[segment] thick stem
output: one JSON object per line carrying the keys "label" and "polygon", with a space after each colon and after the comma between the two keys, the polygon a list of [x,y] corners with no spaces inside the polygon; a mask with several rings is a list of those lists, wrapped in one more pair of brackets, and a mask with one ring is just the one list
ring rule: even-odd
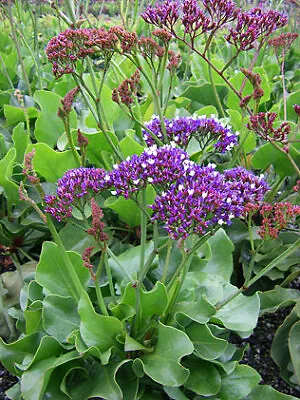
{"label": "thick stem", "polygon": [[[143,210],[141,210],[141,231],[140,248],[141,246],[140,255],[140,260],[139,277],[141,277],[143,273],[145,261],[145,251],[146,247],[147,231],[147,217],[145,214]],[[141,191],[141,203],[144,210],[146,207],[146,190],[144,187]]]}
{"label": "thick stem", "polygon": [[95,282],[94,280],[96,293],[98,304],[101,310],[102,314],[107,316],[109,315],[105,304],[101,289],[99,283],[100,278],[103,266],[104,261],[105,253],[106,252],[102,251],[99,263],[95,277]]}
{"label": "thick stem", "polygon": [[81,162],[80,157],[75,147],[73,139],[70,128],[69,117],[67,114],[63,120],[67,137],[69,146],[73,155],[74,160],[78,168],[79,167],[81,166]]}
{"label": "thick stem", "polygon": [[117,303],[115,293],[112,276],[108,261],[107,253],[105,248],[105,256],[104,261],[106,270],[106,274],[108,279],[110,291],[111,296],[114,304],[116,304]]}
{"label": "thick stem", "polygon": [[165,283],[167,275],[169,263],[170,263],[170,259],[172,250],[172,242],[170,238],[168,240],[167,253],[164,265],[163,272],[161,280],[162,283]]}

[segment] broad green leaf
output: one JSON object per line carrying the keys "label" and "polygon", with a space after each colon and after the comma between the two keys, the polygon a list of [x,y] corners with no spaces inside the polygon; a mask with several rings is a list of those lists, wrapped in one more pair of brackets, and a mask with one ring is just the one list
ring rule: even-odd
{"label": "broad green leaf", "polygon": [[[300,89],[289,94],[286,100],[287,116],[287,120],[296,122],[297,120],[297,115],[294,110],[293,107],[295,104],[300,104]],[[283,121],[284,119],[284,109],[283,102],[281,103],[280,112],[280,117]]]}
{"label": "broad green leaf", "polygon": [[162,315],[165,311],[168,305],[168,296],[167,291],[165,285],[160,282],[156,282],[156,283],[152,290],[147,291],[142,288],[134,288],[131,283],[128,284],[125,290],[124,294],[120,303],[122,304],[126,304],[134,308],[136,307],[136,298],[137,292],[139,289],[140,312],[139,319],[144,320],[155,315]]}
{"label": "broad green leaf", "polygon": [[213,114],[216,118],[218,117],[218,113],[217,109],[213,106],[208,105],[208,106],[203,107],[198,110],[194,113],[195,115],[200,116],[204,115],[208,118],[212,116]]}
{"label": "broad green leaf", "polygon": [[233,260],[232,255],[234,247],[231,241],[223,229],[219,229],[214,236],[209,239],[208,243],[211,249],[212,256],[207,262],[201,270],[210,274],[214,274],[223,277],[224,280],[229,282],[233,271]]}
{"label": "broad green leaf", "polygon": [[[210,82],[209,66],[206,61],[197,54],[193,53],[191,57],[191,71],[193,76],[197,79],[204,79],[209,82]],[[212,56],[211,61],[213,65],[221,70],[222,69],[224,65],[220,58],[213,57]],[[220,84],[224,83],[223,79],[213,70],[211,70],[214,82]]]}
{"label": "broad green leaf", "polygon": [[300,385],[300,321],[299,321],[293,325],[290,331],[289,340],[289,348],[292,362],[294,371],[297,379],[297,384]]}
{"label": "broad green leaf", "polygon": [[14,145],[16,152],[16,160],[15,160],[17,163],[22,164],[24,160],[24,155],[28,144],[29,144],[30,140],[25,129],[24,123],[19,123],[13,130],[12,137],[14,144]]}
{"label": "broad green leaf", "polygon": [[223,286],[224,288],[224,280],[220,276],[204,272],[200,272],[192,271],[193,272],[188,272],[182,286],[181,291],[179,294],[180,301],[182,296],[185,299],[197,301],[199,299],[204,295],[211,304],[216,304],[224,298]]}
{"label": "broad green leaf", "polygon": [[70,399],[75,400],[87,400],[93,397],[109,400],[123,400],[122,392],[116,380],[116,375],[120,366],[124,363],[128,362],[128,360],[118,363],[114,363],[107,366],[103,366],[99,363],[94,362],[88,365],[71,369],[65,377],[62,385],[65,393],[67,393]]}
{"label": "broad green leaf", "polygon": [[82,254],[86,248],[90,247],[95,245],[95,240],[91,235],[87,235],[84,230],[77,227],[73,223],[68,223],[59,231],[59,235],[63,243],[66,250],[73,251]]}
{"label": "broad green leaf", "polygon": [[[261,75],[262,81],[261,85],[264,91],[264,95],[261,99],[261,103],[266,102],[270,99],[271,89],[269,83],[268,77],[265,70],[260,67],[253,68],[253,72]],[[233,91],[229,90],[228,95],[226,100],[227,108],[235,110],[239,110],[239,106],[240,100],[239,98]],[[229,79],[230,83],[235,87],[237,91],[239,91],[244,80],[246,76],[241,72],[237,72],[233,77]],[[251,83],[246,78],[246,83],[243,90],[242,94],[243,98],[244,96],[252,94],[254,89]],[[254,105],[254,100],[250,100],[250,109],[252,106],[252,102]]]}
{"label": "broad green leaf", "polygon": [[[250,331],[256,327],[258,317],[259,317],[260,304],[258,292],[250,296],[246,296],[242,294],[239,294],[228,303],[217,311],[213,318],[215,318],[223,323],[226,328],[242,332],[246,332]],[[226,288],[225,296],[228,296],[233,293],[238,289],[232,285],[228,284]]]}
{"label": "broad green leaf", "polygon": [[[179,93],[181,97],[185,97],[192,100],[190,107],[190,112],[192,113],[198,110],[202,107],[207,105],[211,105],[217,108],[219,114],[221,111],[213,91],[210,83],[203,83],[200,81],[195,82],[189,82],[188,86],[183,93]],[[220,99],[222,103],[228,91],[228,89],[225,85],[221,84],[215,84]]]}
{"label": "broad green leaf", "polygon": [[[68,275],[66,275],[64,262],[60,250],[55,243],[49,242],[44,242],[39,262],[37,266],[36,275],[36,281],[51,293],[63,296],[73,296],[73,286]],[[81,283],[85,288],[90,278],[89,270],[83,266],[83,261],[79,254],[72,252],[67,252],[67,254]]]}
{"label": "broad green leaf", "polygon": [[54,356],[58,356],[62,353],[64,353],[64,349],[63,345],[54,338],[50,336],[43,336],[37,349],[33,357],[28,357],[27,359],[23,360],[22,364],[17,364],[18,368],[24,371],[30,370],[33,365],[43,360],[47,360],[50,357]]}
{"label": "broad green leaf", "polygon": [[80,332],[82,337],[84,341],[87,346],[94,346],[98,348],[101,353],[102,353],[117,345],[115,338],[119,334],[123,331],[123,327],[120,321],[114,317],[101,315],[96,313],[91,302],[87,293],[83,292],[78,307],[78,311],[81,319],[80,328]]}
{"label": "broad green leaf", "polygon": [[70,335],[73,330],[78,330],[80,323],[80,319],[77,310],[76,304],[73,298],[54,294],[54,295],[47,295],[43,302],[44,305],[43,310],[43,323],[44,329],[47,333],[61,342],[66,342],[67,337]]}
{"label": "broad green leaf", "polygon": [[12,179],[13,168],[16,156],[16,150],[13,148],[11,148],[0,162],[0,193],[1,191],[1,186],[4,191],[7,201],[9,210],[13,204],[17,204],[19,200],[18,186],[14,181],[13,183]]}
{"label": "broad green leaf", "polygon": [[190,374],[187,380],[184,384],[184,387],[200,395],[206,396],[210,396],[214,395],[218,393],[221,387],[221,378],[216,367],[212,363],[198,359],[194,358],[188,358],[184,363],[185,366],[189,368]]}
{"label": "broad green leaf", "polygon": [[[112,271],[113,276],[120,282],[126,277],[126,281],[134,282],[137,278],[137,273],[139,270],[140,256],[141,246],[136,246],[123,253],[115,258],[109,258],[109,265]],[[153,250],[153,242],[149,242],[146,244],[145,255],[145,259],[147,259]]]}
{"label": "broad green leaf", "polygon": [[212,360],[217,358],[221,356],[224,352],[227,346],[227,341],[223,339],[217,337],[212,334],[211,331],[207,325],[193,323],[186,328],[186,332],[190,339],[193,343],[195,350],[198,355],[205,360]]}
{"label": "broad green leaf", "polygon": [[[252,158],[252,163],[253,167],[257,169],[261,169],[265,170],[271,165],[273,165],[276,173],[282,178],[295,174],[295,170],[286,155],[277,149],[270,143],[266,143],[257,150]],[[291,147],[290,150],[290,154],[293,158],[296,163],[300,161],[300,155],[296,153],[296,150]]]}
{"label": "broad green leaf", "polygon": [[299,292],[295,289],[282,288],[282,287],[278,285],[272,290],[266,291],[258,293],[260,297],[261,309],[260,314],[276,312],[280,308],[288,306],[294,304],[300,297]]}
{"label": "broad green leaf", "polygon": [[35,302],[40,304],[40,308],[38,309],[31,309],[32,305],[27,309],[24,311],[24,315],[26,327],[26,335],[36,332],[38,332],[42,330],[42,323],[41,325],[42,319],[42,303],[39,301]]}
{"label": "broad green leaf", "polygon": [[166,392],[170,399],[179,400],[188,400],[188,398],[184,395],[180,389],[181,388],[173,387],[168,387],[164,386],[164,391]]}
{"label": "broad green leaf", "polygon": [[[84,136],[88,139],[87,152],[87,157],[91,163],[95,166],[102,167],[103,161],[103,152],[113,153],[113,149],[105,136],[103,132],[91,133],[86,133],[82,132]],[[107,135],[115,146],[118,146],[118,140],[116,136],[113,132],[107,132]]]}
{"label": "broad green leaf", "polygon": [[[14,400],[22,400],[21,395],[21,389],[20,382],[17,382],[16,384],[11,387],[7,390],[5,392],[6,395],[9,399]],[[60,400],[59,398],[58,400]]]}
{"label": "broad green leaf", "polygon": [[252,131],[246,129],[246,125],[249,119],[247,116],[247,118],[243,118],[242,113],[236,110],[227,110],[228,115],[229,113],[230,118],[230,122],[234,129],[236,131],[240,132],[239,139],[239,143],[242,144],[242,147],[245,153],[247,154],[254,150],[256,146],[257,138],[256,134]]}
{"label": "broad green leaf", "polygon": [[59,179],[60,179],[67,170],[72,169],[77,167],[77,163],[75,161],[71,150],[60,152],[54,150],[50,148],[47,144],[43,143],[38,143],[34,144],[30,144],[25,151],[28,152],[35,148],[36,152],[33,161],[33,165],[36,172],[44,177],[48,181],[55,183]]}
{"label": "broad green leaf", "polygon": [[143,364],[144,372],[153,380],[165,386],[180,386],[186,381],[189,375],[189,371],[180,364],[181,358],[193,352],[194,348],[192,343],[184,332],[169,326],[166,326],[159,322],[158,329],[158,339],[153,353],[147,354],[140,358]]}
{"label": "broad green leaf", "polygon": [[134,133],[136,133],[132,130],[127,130],[125,138],[121,140],[120,144],[120,148],[124,158],[131,156],[135,154],[139,155],[144,151],[144,147],[135,140],[134,139]]}
{"label": "broad green leaf", "polygon": [[38,400],[42,399],[44,395],[52,373],[55,368],[68,362],[74,359],[77,359],[81,357],[76,351],[72,351],[57,357],[49,355],[49,358],[44,359],[34,364],[29,370],[24,372],[22,376],[21,383],[22,395],[25,400]]}
{"label": "broad green leaf", "polygon": [[32,359],[39,345],[40,341],[43,336],[41,333],[35,333],[30,335],[24,336],[14,342],[6,344],[0,337],[0,357],[1,361],[5,368],[13,374],[19,376],[21,375],[20,370],[15,368],[15,364],[22,364],[24,360]]}
{"label": "broad green leaf", "polygon": [[[105,200],[104,206],[113,210],[117,213],[120,219],[131,227],[135,227],[140,225],[141,221],[141,210],[138,206],[134,201],[130,199],[126,199],[123,197],[116,197],[112,196]],[[153,203],[156,195],[154,190],[152,186],[148,185],[146,189],[146,204],[149,205]],[[151,210],[149,210],[149,214],[151,214]]]}
{"label": "broad green leaf", "polygon": [[[64,125],[62,120],[57,116],[58,108],[62,106],[61,102],[62,98],[55,93],[48,91],[43,90],[39,90],[35,92],[34,97],[35,101],[40,105],[41,111],[36,121],[34,134],[37,140],[41,142],[45,143],[51,147],[55,146],[59,138],[64,131],[65,130]],[[70,128],[76,128],[77,123],[76,118],[76,114],[73,109],[70,113]]]}
{"label": "broad green leaf", "polygon": [[259,374],[252,368],[248,366],[244,365],[238,365],[235,369],[231,374],[223,376],[222,379],[220,392],[218,393],[218,397],[222,400],[233,400],[232,396],[234,395],[234,399],[237,400],[241,399],[249,394],[258,384],[261,378]]}
{"label": "broad green leaf", "polygon": [[207,299],[204,296],[195,302],[189,301],[191,302],[178,302],[175,306],[173,310],[175,318],[178,322],[184,325],[184,321],[188,318],[201,324],[204,324],[208,322],[210,318],[214,315],[216,311],[214,306],[211,305]]}
{"label": "broad green leaf", "polygon": [[24,110],[24,109],[20,107],[16,107],[9,105],[5,104],[4,107],[4,113],[6,120],[7,125],[10,126],[14,126],[21,122],[25,122],[26,120],[26,116],[25,111],[27,114],[29,119],[30,118],[36,118],[38,115],[38,110],[34,107],[30,107]]}
{"label": "broad green leaf", "polygon": [[270,386],[266,385],[259,385],[244,399],[247,400],[260,400],[264,399],[269,400],[297,400],[296,397],[284,394],[275,390],[275,389]]}

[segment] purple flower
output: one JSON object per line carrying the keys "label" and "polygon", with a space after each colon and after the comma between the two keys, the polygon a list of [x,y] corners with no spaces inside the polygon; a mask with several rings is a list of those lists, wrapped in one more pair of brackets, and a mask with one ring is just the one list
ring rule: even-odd
{"label": "purple flower", "polygon": [[57,196],[51,195],[45,197],[45,202],[47,205],[45,212],[49,213],[59,221],[61,221],[67,218],[71,217],[73,208],[74,207],[80,210],[83,210],[86,203],[90,201],[90,199],[98,193],[111,186],[111,181],[109,176],[105,170],[98,168],[88,168],[80,167],[80,168],[69,170],[65,174],[57,183]]}
{"label": "purple flower", "polygon": [[154,6],[150,6],[146,9],[144,13],[141,14],[142,17],[147,23],[152,24],[161,28],[165,27],[165,28],[172,31],[174,26],[178,20],[180,15],[180,2],[175,0],[176,1],[170,0],[166,0],[165,2],[159,3]]}
{"label": "purple flower", "polygon": [[236,8],[236,4],[229,0],[201,0],[214,25],[214,30],[215,30],[227,23],[232,21],[236,19],[241,9]]}
{"label": "purple flower", "polygon": [[259,8],[254,8],[250,10],[242,13],[238,15],[236,27],[230,28],[229,33],[225,38],[230,43],[234,45],[238,50],[245,51],[254,48],[257,40],[260,39],[264,40],[266,38],[274,31],[281,27],[285,26],[289,20],[284,15],[276,11],[270,10],[266,12]]}
{"label": "purple flower", "polygon": [[185,174],[193,164],[189,159],[188,154],[182,150],[170,145],[166,145],[162,147],[158,147],[154,145],[145,150],[140,156],[136,155],[129,157],[124,161],[119,164],[114,166],[115,168],[110,173],[111,180],[117,194],[123,196],[128,199],[136,192],[144,188],[149,184],[166,187],[171,183],[177,180]]}
{"label": "purple flower", "polygon": [[248,203],[258,203],[262,201],[266,192],[270,189],[269,186],[262,176],[260,177],[255,176],[253,173],[241,167],[235,167],[235,168],[224,171],[224,176],[228,187],[231,193],[231,197],[232,203],[236,205],[237,207],[242,206],[242,207]]}
{"label": "purple flower", "polygon": [[195,37],[212,29],[213,25],[211,19],[205,16],[204,12],[200,8],[198,5],[197,0],[184,0],[182,7],[182,15],[181,20],[183,25],[185,29],[185,33],[190,35],[191,39],[195,39]]}
{"label": "purple flower", "polygon": [[240,167],[227,171],[223,174],[215,171],[213,167],[201,167],[195,164],[194,167],[189,169],[189,171],[160,195],[156,197],[154,204],[150,206],[154,212],[152,220],[162,221],[166,229],[172,239],[185,239],[191,234],[196,234],[201,235],[217,225],[230,224],[232,218],[238,217],[244,214],[245,206],[250,201],[258,202],[262,200],[264,195],[268,189],[268,186],[262,178],[258,178],[250,172]]}
{"label": "purple flower", "polygon": [[[216,140],[215,148],[222,153],[227,151],[237,144],[238,140],[236,134],[232,133],[230,128],[224,125],[216,119],[201,116],[199,117],[176,117],[172,119],[165,119],[166,133],[170,141],[174,141],[177,145],[186,149],[191,138],[194,137],[199,143],[202,150]],[[145,124],[148,129],[161,140],[164,139],[161,128],[160,119],[156,116],[154,116],[151,121]],[[150,133],[143,129],[143,137],[147,144],[149,146],[155,143],[155,142]]]}

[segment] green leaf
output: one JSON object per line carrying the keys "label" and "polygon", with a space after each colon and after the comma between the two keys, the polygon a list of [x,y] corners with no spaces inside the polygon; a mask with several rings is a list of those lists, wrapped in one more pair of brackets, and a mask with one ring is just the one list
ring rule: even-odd
{"label": "green leaf", "polygon": [[49,358],[47,358],[35,363],[29,370],[24,372],[22,376],[21,384],[22,394],[24,400],[38,400],[42,399],[44,395],[52,373],[55,368],[66,363],[70,361],[82,357],[75,351],[69,352],[58,357],[53,356],[49,355]]}
{"label": "green leaf", "polygon": [[[293,107],[295,104],[300,104],[300,89],[289,94],[286,100],[287,116],[287,120],[297,122],[297,115],[294,110]],[[283,121],[284,119],[284,106],[282,101],[280,109],[280,117]]]}
{"label": "green leaf", "polygon": [[116,381],[116,375],[121,365],[129,361],[128,359],[119,363],[114,363],[107,366],[102,366],[101,364],[94,362],[88,365],[71,369],[65,377],[62,385],[65,393],[68,394],[69,398],[73,400],[85,400],[96,397],[98,398],[110,400],[123,400],[123,396],[120,387]]}
{"label": "green leaf", "polygon": [[60,152],[54,150],[50,148],[47,144],[43,143],[38,143],[34,144],[30,144],[25,151],[28,152],[35,148],[36,152],[33,161],[33,165],[36,172],[44,177],[48,181],[55,183],[59,179],[60,179],[67,170],[72,169],[77,167],[77,163],[75,161],[71,150]]}
{"label": "green leaf", "polygon": [[112,348],[117,346],[115,337],[123,331],[123,327],[120,321],[114,317],[101,315],[96,313],[87,293],[83,292],[78,307],[78,311],[81,318],[80,331],[82,338],[87,346],[95,346],[102,353]]}
{"label": "green leaf", "polygon": [[73,224],[72,223],[68,223],[59,231],[59,235],[63,243],[66,250],[73,251],[83,255],[84,250],[89,247],[95,245],[95,239],[90,235],[86,234],[85,230],[81,229]]}
{"label": "green leaf", "polygon": [[180,389],[181,388],[173,387],[168,387],[164,386],[164,391],[166,392],[170,399],[179,400],[188,400],[188,398],[184,395]]}
{"label": "green leaf", "polygon": [[[186,90],[182,94],[181,92],[179,96],[188,98],[192,100],[190,108],[190,112],[192,113],[200,109],[202,106],[211,105],[217,108],[219,114],[221,112],[210,83],[201,83],[201,81],[196,82],[189,82],[189,85]],[[228,91],[228,89],[225,85],[221,84],[216,84],[216,89],[220,99],[222,103]]]}
{"label": "green leaf", "polygon": [[227,110],[228,115],[229,113],[230,118],[230,122],[235,130],[239,132],[240,132],[239,139],[239,143],[242,143],[242,147],[245,153],[247,154],[254,150],[256,147],[257,136],[256,136],[255,132],[245,129],[247,123],[249,119],[247,116],[247,118],[243,117],[242,113],[236,110]]}
{"label": "green leaf", "polygon": [[234,371],[230,374],[222,377],[221,388],[218,397],[222,400],[233,400],[232,396],[234,393],[234,399],[237,400],[241,399],[249,394],[258,384],[261,378],[259,374],[252,368],[248,366],[244,365],[237,365]]}
{"label": "green leaf", "polygon": [[[264,94],[261,100],[262,103],[266,102],[270,99],[271,90],[268,77],[266,72],[263,68],[259,67],[253,68],[253,72],[261,75],[262,81],[261,85],[264,91]],[[239,110],[239,106],[240,100],[239,98],[233,91],[229,90],[228,95],[226,100],[227,108],[235,110]],[[241,72],[237,72],[239,73],[235,73],[233,77],[229,79],[230,83],[239,91],[244,80],[246,76]],[[249,95],[253,93],[253,87],[247,78],[246,83],[243,90],[242,95],[243,97]],[[250,109],[254,103],[254,100],[250,100]]]}
{"label": "green leaf", "polygon": [[[105,136],[102,132],[92,133],[84,133],[83,131],[83,135],[88,139],[87,152],[87,157],[92,164],[99,167],[102,167],[104,162],[103,157],[103,153],[107,153],[112,154],[113,150]],[[118,140],[116,136],[113,132],[107,132],[107,134],[110,139],[115,146],[118,146]]]}
{"label": "green leaf", "polygon": [[214,395],[218,393],[221,387],[221,378],[219,373],[215,366],[211,363],[195,358],[191,358],[185,361],[184,365],[189,368],[190,374],[187,380],[184,384],[184,387],[200,395],[206,396],[210,396]]}
{"label": "green leaf", "polygon": [[289,340],[289,348],[292,362],[294,371],[297,379],[297,384],[300,385],[300,340],[299,342],[300,334],[300,321],[299,321],[293,325],[290,331]]}
{"label": "green leaf", "polygon": [[295,303],[300,296],[298,291],[294,289],[282,288],[281,286],[277,285],[275,289],[259,293],[260,298],[261,308],[260,314],[276,312],[279,308],[283,308]]}
{"label": "green leaf", "polygon": [[[109,258],[109,265],[112,271],[113,276],[120,282],[126,277],[126,281],[134,282],[137,278],[137,272],[139,271],[140,253],[141,249],[140,245],[135,247],[131,248],[115,258]],[[153,250],[153,242],[149,242],[146,244],[145,255],[145,259],[147,259]]]}
{"label": "green leaf", "polygon": [[135,154],[140,155],[144,150],[144,146],[143,146],[137,142],[134,138],[135,131],[131,130],[127,130],[125,138],[121,140],[120,144],[120,148],[124,158],[126,158]]}
{"label": "green leaf", "polygon": [[245,400],[260,400],[264,399],[269,400],[267,399],[274,400],[297,400],[296,397],[284,394],[275,390],[275,389],[270,386],[266,385],[259,385],[249,394]]}
{"label": "green leaf", "polygon": [[216,311],[214,306],[211,305],[207,299],[203,296],[196,302],[177,302],[173,310],[175,318],[178,322],[184,325],[184,320],[185,322],[186,317],[201,324],[204,324],[208,322],[210,318],[214,315]]}
{"label": "green leaf", "polygon": [[147,291],[142,288],[136,288],[132,286],[132,282],[128,284],[123,295],[120,304],[126,304],[134,308],[136,307],[136,300],[137,292],[139,289],[140,313],[139,317],[141,320],[145,320],[156,315],[162,315],[165,311],[168,305],[168,296],[166,288],[164,284],[160,282],[156,282],[156,283],[152,290]]}
{"label": "green leaf", "polygon": [[[130,199],[126,199],[123,197],[116,197],[112,196],[106,199],[104,203],[104,207],[110,208],[116,212],[121,220],[133,228],[140,225],[141,221],[141,210],[138,205],[134,201]],[[152,186],[148,185],[146,189],[146,204],[149,205],[153,203],[156,194]],[[151,210],[149,210],[149,214],[151,214]]]}
{"label": "green leaf", "polygon": [[[234,298],[228,303],[217,311],[213,319],[215,318],[223,323],[226,328],[242,332],[247,332],[252,330],[256,327],[257,321],[259,315],[260,305],[259,297],[258,292],[250,296],[247,296],[240,294]],[[228,296],[233,293],[238,289],[232,285],[228,284],[226,288],[225,296]]]}
{"label": "green leaf", "polygon": [[158,329],[158,337],[154,352],[143,356],[140,358],[143,364],[144,372],[153,380],[165,386],[180,386],[186,381],[189,375],[189,371],[180,364],[181,358],[192,353],[194,349],[192,343],[184,332],[169,326],[166,326],[159,322]]}
{"label": "green leaf", "polygon": [[[253,167],[257,169],[261,169],[265,170],[271,165],[273,165],[276,173],[282,178],[287,176],[291,176],[296,172],[286,155],[277,149],[270,143],[266,143],[258,149],[252,158],[252,163]],[[293,158],[296,163],[300,161],[300,157],[292,146],[290,149],[290,154]]]}
{"label": "green leaf", "polygon": [[9,210],[13,204],[17,204],[19,200],[18,185],[12,181],[13,168],[16,156],[16,150],[13,148],[11,148],[0,162],[0,192],[1,190],[1,186],[4,191],[7,200],[8,206]]}
{"label": "green leaf", "polygon": [[13,374],[18,376],[22,375],[21,374],[20,370],[15,368],[15,364],[22,364],[24,360],[32,359],[39,345],[40,341],[43,336],[41,333],[34,333],[30,335],[24,336],[12,343],[6,344],[1,337],[0,340],[0,357],[1,361],[5,368]]}
{"label": "green leaf", "polygon": [[219,229],[214,236],[209,239],[208,243],[211,249],[211,257],[201,270],[210,274],[214,274],[218,275],[224,279],[224,280],[229,282],[233,271],[233,259],[232,255],[234,247],[231,241],[223,229]]}
{"label": "green leaf", "polygon": [[67,337],[74,331],[78,329],[80,324],[80,319],[77,310],[76,304],[73,298],[64,296],[56,295],[47,295],[43,302],[44,303],[43,314],[43,323],[44,329],[47,333],[55,338],[61,342],[66,342]]}
{"label": "green leaf", "polygon": [[26,132],[25,129],[24,123],[19,123],[13,130],[12,137],[14,144],[14,145],[16,152],[16,159],[15,161],[20,164],[22,164],[24,160],[24,156],[27,146],[28,145],[30,141]]}
{"label": "green leaf", "polygon": [[36,118],[38,115],[38,110],[34,107],[30,107],[24,110],[24,109],[20,107],[16,107],[6,104],[4,106],[4,113],[6,120],[7,126],[14,126],[21,122],[25,122],[26,120],[26,116],[25,111],[28,115],[28,118]]}
{"label": "green leaf", "polygon": [[[72,296],[72,286],[70,286],[69,278],[65,274],[64,262],[60,250],[55,243],[49,242],[44,242],[39,262],[37,266],[36,275],[36,281],[51,293],[63,296]],[[83,261],[79,254],[72,252],[67,252],[71,262],[83,286],[86,287],[90,277],[89,271],[83,265]]]}
{"label": "green leaf", "polygon": [[190,339],[193,343],[196,354],[205,360],[212,360],[216,359],[221,356],[224,352],[227,346],[227,341],[223,339],[217,337],[212,334],[211,331],[207,325],[192,323],[186,328],[186,332]]}
{"label": "green leaf", "polygon": [[217,109],[213,106],[208,105],[208,106],[203,107],[196,111],[195,114],[195,115],[199,116],[204,115],[208,118],[212,116],[213,114],[216,117],[218,117],[218,113]]}
{"label": "green leaf", "polygon": [[[61,100],[62,98],[55,93],[48,91],[43,90],[39,90],[35,92],[34,97],[35,101],[40,105],[41,111],[36,121],[34,134],[37,140],[41,142],[45,143],[51,147],[55,146],[58,140],[61,135],[65,130],[63,121],[57,116],[58,108],[62,107]],[[76,114],[73,109],[70,113],[70,128],[76,128],[77,122],[76,118]]]}

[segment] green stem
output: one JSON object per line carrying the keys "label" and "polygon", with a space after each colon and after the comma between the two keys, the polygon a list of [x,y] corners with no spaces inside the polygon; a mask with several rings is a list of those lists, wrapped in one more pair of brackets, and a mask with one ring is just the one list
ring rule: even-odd
{"label": "green stem", "polygon": [[79,155],[75,147],[72,135],[70,130],[69,115],[67,115],[63,120],[67,137],[69,145],[70,148],[73,155],[73,157],[78,168],[79,167],[81,166],[81,160]]}
{"label": "green stem", "polygon": [[14,86],[9,75],[4,61],[1,54],[0,55],[0,60],[3,72],[12,90],[14,90]]}
{"label": "green stem", "polygon": [[11,31],[13,39],[17,52],[19,60],[23,74],[24,80],[25,80],[28,92],[29,95],[32,96],[32,92],[28,77],[21,53],[20,44],[16,33],[15,24],[13,17],[12,10],[12,5],[10,1],[8,3],[8,15],[11,28]]}
{"label": "green stem", "polygon": [[10,339],[14,336],[15,330],[14,325],[7,311],[7,309],[4,304],[4,300],[6,296],[2,281],[1,276],[0,274],[0,315],[2,314],[9,330]]}
{"label": "green stem", "polygon": [[18,273],[20,280],[22,287],[24,283],[24,278],[21,266],[17,257],[15,254],[12,254],[11,257]]}
{"label": "green stem", "polygon": [[63,262],[62,263],[63,267],[65,270],[65,277],[66,283],[69,288],[72,295],[77,302],[78,302],[82,292],[84,289],[80,281],[72,263],[66,251],[59,235],[53,223],[49,214],[48,213],[46,217],[47,221],[47,224],[54,240],[56,244],[60,251],[60,256]]}
{"label": "green stem", "polygon": [[115,293],[112,276],[108,261],[107,253],[105,248],[105,256],[104,261],[106,270],[106,274],[108,279],[111,296],[113,300],[114,305],[115,304],[117,303]]}
{"label": "green stem", "polygon": [[145,261],[145,251],[146,247],[147,231],[147,217],[144,212],[143,209],[147,208],[146,207],[146,190],[144,187],[141,191],[141,201],[142,205],[141,216],[141,231],[140,248],[141,246],[140,255],[140,261],[139,276],[141,277],[143,273]]}
{"label": "green stem", "polygon": [[162,277],[161,282],[164,283],[165,283],[167,275],[169,263],[170,263],[170,260],[172,248],[172,242],[170,238],[168,238],[167,253],[164,265]]}
{"label": "green stem", "polygon": [[95,282],[94,280],[96,293],[98,304],[101,310],[102,314],[107,316],[109,315],[105,304],[101,289],[99,283],[100,278],[103,266],[105,254],[105,253],[102,249],[101,254],[101,255],[99,263],[95,277]]}
{"label": "green stem", "polygon": [[265,275],[277,265],[297,250],[299,249],[300,245],[300,238],[285,251],[277,257],[270,262],[270,263],[251,279],[245,282],[243,286],[226,298],[220,302],[216,305],[216,309],[218,310],[223,307],[239,294],[244,291],[248,289],[257,281],[263,276]]}

